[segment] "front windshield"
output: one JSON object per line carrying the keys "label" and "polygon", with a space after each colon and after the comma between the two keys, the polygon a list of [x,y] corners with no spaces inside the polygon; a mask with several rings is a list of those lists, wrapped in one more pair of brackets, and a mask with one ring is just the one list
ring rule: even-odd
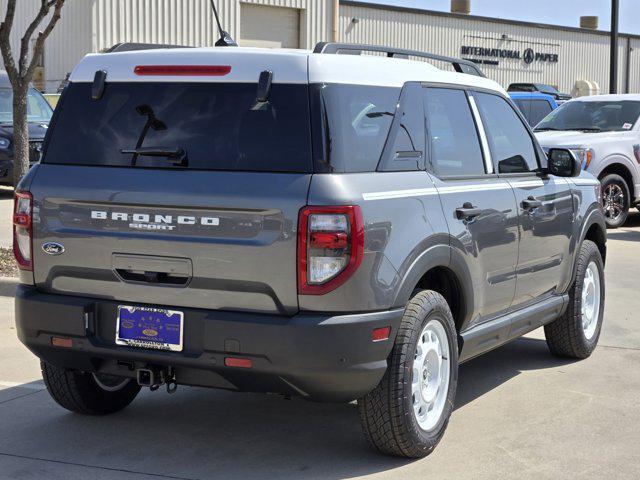
{"label": "front windshield", "polygon": [[593,131],[597,132],[612,131],[630,131],[636,123],[640,114],[640,101],[624,100],[626,101],[576,101],[565,103],[546,117],[536,126],[535,131],[560,130]]}
{"label": "front windshield", "polygon": [[[53,112],[51,107],[41,94],[34,89],[29,89],[27,103],[27,120],[30,122],[49,122]],[[0,123],[13,123],[13,109],[12,105],[13,93],[11,88],[0,88]]]}

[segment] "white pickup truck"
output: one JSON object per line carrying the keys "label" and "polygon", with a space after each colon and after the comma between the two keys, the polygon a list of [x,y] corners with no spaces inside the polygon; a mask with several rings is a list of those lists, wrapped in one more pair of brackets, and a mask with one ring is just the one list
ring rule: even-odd
{"label": "white pickup truck", "polygon": [[540,144],[545,150],[558,147],[572,149],[581,161],[583,169],[588,171],[601,180],[605,213],[608,227],[613,228],[621,226],[625,223],[630,207],[640,205],[640,121],[640,94],[624,94],[622,95],[600,95],[573,99],[552,112],[535,127],[535,132]]}

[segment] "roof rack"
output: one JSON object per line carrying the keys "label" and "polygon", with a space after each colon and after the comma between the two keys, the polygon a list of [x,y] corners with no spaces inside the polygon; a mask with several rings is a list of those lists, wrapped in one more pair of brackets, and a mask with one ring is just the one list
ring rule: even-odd
{"label": "roof rack", "polygon": [[360,55],[364,52],[375,52],[384,53],[391,58],[407,58],[411,56],[423,58],[445,62],[451,64],[456,72],[485,77],[484,73],[473,61],[439,55],[425,52],[373,45],[326,42],[320,42],[315,46],[314,53],[327,54],[335,54]]}
{"label": "roof rack", "polygon": [[128,42],[121,42],[123,43],[118,43],[107,49],[104,53],[110,53],[123,52],[143,50],[162,49],[177,48],[193,48],[186,46],[181,45],[161,44],[142,43]]}

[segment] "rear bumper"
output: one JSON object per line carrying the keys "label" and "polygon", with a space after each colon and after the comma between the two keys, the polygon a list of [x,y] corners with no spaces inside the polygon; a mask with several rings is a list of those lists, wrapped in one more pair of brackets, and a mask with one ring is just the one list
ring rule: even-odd
{"label": "rear bumper", "polygon": [[[301,314],[291,317],[235,312],[179,308],[184,312],[184,350],[180,352],[165,352],[132,348],[114,344],[117,302],[88,298],[42,293],[32,287],[23,285],[18,288],[15,303],[18,338],[39,358],[60,367],[135,377],[137,369],[152,366],[174,368],[177,383],[242,391],[263,392],[305,396],[323,401],[350,401],[371,391],[380,381],[387,367],[387,360],[403,313],[402,309],[388,311],[336,316],[317,314]],[[252,369],[242,369],[224,366],[224,358],[239,357],[252,359]],[[389,340],[372,343],[371,334],[373,329],[391,325],[392,331]],[[65,337],[73,339],[71,348],[51,346],[51,336]]]}

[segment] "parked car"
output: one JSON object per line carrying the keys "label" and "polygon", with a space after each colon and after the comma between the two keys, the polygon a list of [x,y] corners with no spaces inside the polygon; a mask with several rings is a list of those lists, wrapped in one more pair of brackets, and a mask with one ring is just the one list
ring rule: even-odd
{"label": "parked car", "polygon": [[546,94],[538,93],[514,92],[510,92],[509,95],[520,110],[529,124],[534,127],[552,111],[556,109],[559,106],[553,96]]}
{"label": "parked car", "polygon": [[[13,105],[13,92],[6,72],[0,71],[0,185],[13,186]],[[42,145],[53,111],[49,104],[35,88],[30,87],[28,92],[27,107],[27,117],[29,125],[30,164],[39,161],[42,149]]]}
{"label": "parked car", "polygon": [[[19,339],[42,360],[42,375],[52,399],[73,412],[101,415],[124,409],[144,386],[174,392],[178,384],[299,396],[320,401],[347,402],[356,399],[365,436],[380,453],[420,458],[431,453],[442,437],[454,407],[459,364],[544,325],[550,352],[568,358],[587,358],[597,345],[603,318],[606,230],[596,178],[583,171],[570,150],[551,149],[547,158],[503,88],[488,78],[440,70],[424,62],[393,58],[393,54],[431,58],[430,54],[367,46],[322,43],[313,51],[247,49],[234,47],[161,50],[89,55],[77,66],[55,112],[42,160],[20,183],[15,202],[15,250],[22,284],[16,293],[16,322]],[[477,72],[474,63],[450,59],[457,71]],[[386,56],[339,54],[372,49]]]}
{"label": "parked car", "polygon": [[621,226],[625,223],[630,207],[640,205],[640,95],[623,94],[582,97],[573,100],[563,105],[538,124],[535,130],[539,141],[545,148],[570,148],[580,158],[583,169],[588,171],[598,178],[602,183],[604,207],[608,226],[614,228]]}
{"label": "parked car", "polygon": [[537,92],[550,95],[560,103],[571,99],[573,97],[569,94],[559,92],[556,88],[550,85],[538,83],[511,83],[506,91],[511,92]]}

